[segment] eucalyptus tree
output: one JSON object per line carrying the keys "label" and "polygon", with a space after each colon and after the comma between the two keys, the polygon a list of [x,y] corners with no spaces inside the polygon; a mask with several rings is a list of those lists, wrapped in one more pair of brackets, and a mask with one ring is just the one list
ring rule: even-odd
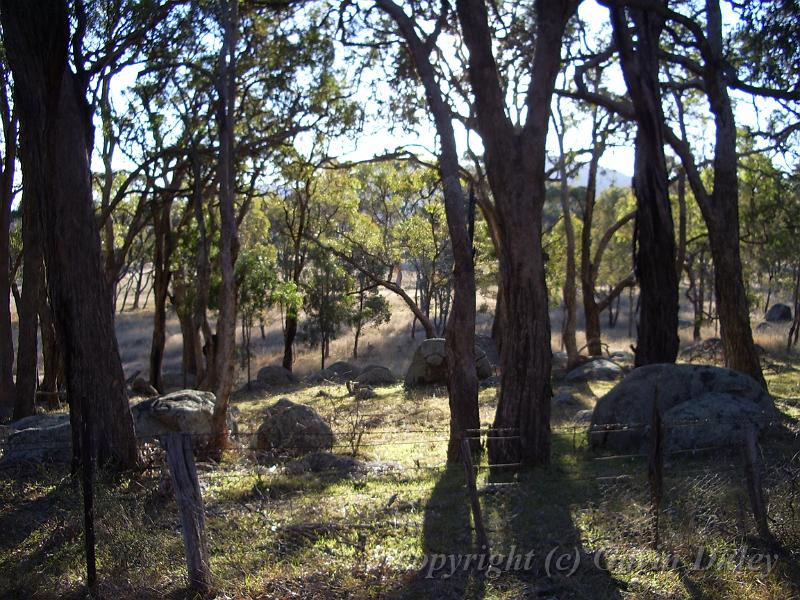
{"label": "eucalyptus tree", "polygon": [[[637,126],[633,187],[637,200],[634,243],[635,247],[634,263],[640,290],[640,312],[635,350],[635,366],[676,361],[678,350],[678,281],[676,268],[664,268],[665,263],[671,265],[676,262],[676,246],[668,186],[663,131],[664,118],[659,77],[660,38],[665,25],[665,17],[661,13],[636,7],[627,7],[612,5],[610,11],[615,43]],[[629,18],[633,25],[632,32],[629,24]]]}
{"label": "eucalyptus tree", "polygon": [[27,182],[25,201],[36,203],[42,225],[48,287],[60,344],[64,351],[73,433],[85,459],[95,437],[100,461],[126,467],[134,465],[137,458],[133,427],[124,388],[124,379],[113,326],[113,307],[101,266],[100,243],[93,207],[89,163],[92,147],[90,112],[86,95],[91,74],[100,70],[114,49],[104,48],[95,62],[89,62],[84,52],[83,35],[87,22],[82,3],[76,4],[76,32],[70,33],[70,13],[66,2],[31,2],[23,4],[11,1],[0,4],[4,43],[14,80],[14,103],[20,118],[22,176]]}
{"label": "eucalyptus tree", "polygon": [[[467,275],[473,268],[468,234],[461,236],[461,222],[466,230],[463,189],[454,185],[461,173],[453,139],[453,118],[461,118],[480,135],[483,144],[486,175],[494,202],[487,195],[477,194],[490,210],[481,209],[494,226],[492,239],[497,239],[501,283],[498,302],[505,310],[501,356],[503,379],[494,427],[520,433],[489,438],[490,459],[496,463],[546,464],[550,452],[549,418],[551,354],[548,303],[541,239],[541,213],[545,195],[545,150],[552,93],[559,67],[562,42],[568,21],[577,6],[577,1],[537,2],[534,7],[517,4],[490,12],[482,0],[457,1],[456,20],[450,18],[449,4],[415,3],[404,9],[391,2],[375,2],[394,22],[394,28],[401,36],[405,53],[390,55],[399,80],[416,81],[408,77],[412,66],[424,91],[426,107],[435,124],[440,146],[437,152],[443,180],[453,182],[445,196],[458,277],[464,276],[456,286],[456,299],[463,284],[462,300],[471,304],[455,312],[466,315],[461,327],[471,336],[474,326],[474,278]],[[503,19],[527,26],[510,28],[516,33],[524,31],[527,42],[510,52],[502,33],[508,27]],[[385,26],[376,26],[378,40],[365,44],[378,53],[392,46]],[[462,395],[465,411],[451,411],[451,415],[474,415],[471,377]],[[459,96],[468,98],[468,115],[459,115],[449,101]],[[466,67],[466,74],[447,64],[451,48]],[[472,355],[465,346],[459,353],[460,368],[469,369],[468,360]],[[421,98],[402,114],[418,119]],[[505,85],[507,72],[519,73],[514,91]],[[522,98],[521,106],[505,104],[507,97]]]}
{"label": "eucalyptus tree", "polygon": [[[353,173],[357,186],[358,203],[349,211],[341,212],[335,224],[335,232],[325,244],[328,248],[357,271],[360,276],[400,297],[414,316],[412,331],[418,321],[429,339],[437,336],[434,299],[450,293],[448,266],[449,242],[438,178],[433,169],[407,161],[392,161],[360,165]],[[415,290],[413,296],[403,287],[403,267],[409,264],[413,269]]]}
{"label": "eucalyptus tree", "polygon": [[32,394],[30,405],[22,404],[23,411],[16,410],[20,407],[16,400],[16,388],[13,375],[14,352],[10,302],[11,294],[11,247],[10,242],[11,214],[14,195],[14,176],[17,146],[17,118],[12,106],[9,70],[4,60],[0,65],[0,120],[2,121],[3,139],[2,165],[0,169],[0,407],[7,409],[14,407],[19,416],[25,416],[32,413]]}
{"label": "eucalyptus tree", "polygon": [[482,139],[487,175],[497,212],[502,246],[500,269],[506,316],[501,355],[503,377],[494,428],[519,432],[519,442],[509,440],[507,435],[489,439],[490,461],[498,463],[546,464],[550,457],[550,431],[551,361],[549,311],[541,239],[542,209],[545,198],[545,149],[553,90],[561,62],[561,52],[567,24],[579,3],[571,0],[538,1],[534,5],[533,48],[528,47],[524,58],[530,70],[527,88],[524,93],[527,116],[519,128],[509,115],[494,49],[495,34],[490,25],[488,8],[483,0],[458,0],[457,10],[464,42],[469,51],[468,75],[474,99],[476,127]]}

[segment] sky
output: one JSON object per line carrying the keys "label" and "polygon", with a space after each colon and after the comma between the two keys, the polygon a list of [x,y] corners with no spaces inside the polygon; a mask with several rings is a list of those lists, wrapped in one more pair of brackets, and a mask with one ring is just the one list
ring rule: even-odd
{"label": "sky", "polygon": [[[436,149],[435,131],[430,120],[423,117],[414,133],[406,133],[399,130],[390,131],[386,123],[379,121],[368,121],[363,132],[354,139],[343,138],[335,141],[331,146],[341,161],[352,161],[365,160],[391,152],[402,146],[411,151],[427,156],[433,155]],[[633,140],[626,144],[609,147],[600,160],[600,167],[621,173],[618,183],[624,185],[633,172],[634,159]],[[594,0],[585,0],[580,4],[579,15],[592,28],[600,29],[608,20],[608,11]],[[123,91],[134,83],[138,68],[131,67],[119,74],[113,82],[113,95],[115,107],[119,110],[126,106]],[[464,155],[468,146],[479,153],[482,148],[479,136],[475,133],[468,133],[460,123],[454,122],[457,143],[460,155]],[[585,146],[590,137],[589,123],[583,120],[567,131],[566,142],[567,148],[579,148]],[[759,117],[751,103],[739,101],[735,111],[738,124],[755,124]],[[712,123],[700,124],[694,132],[701,141],[700,149],[710,150],[714,132]],[[624,96],[625,88],[621,74],[618,70],[610,72],[610,88]],[[357,97],[358,101],[369,107],[376,102],[366,88]],[[118,153],[114,161],[116,167],[129,169],[133,166]],[[551,126],[548,148],[550,154],[555,155],[557,143]],[[729,24],[733,23],[734,16],[727,4],[723,3],[723,17]],[[99,153],[95,152],[93,156],[93,169],[102,169]],[[392,94],[393,90],[384,82],[379,93]],[[381,78],[381,73],[373,73],[372,77]]]}

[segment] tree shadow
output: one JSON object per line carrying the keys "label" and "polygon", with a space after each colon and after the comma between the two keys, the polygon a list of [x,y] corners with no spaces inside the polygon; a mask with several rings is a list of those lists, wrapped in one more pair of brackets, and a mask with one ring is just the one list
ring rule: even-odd
{"label": "tree shadow", "polygon": [[[435,598],[445,600],[480,600],[486,593],[485,578],[471,565],[464,567],[465,557],[479,553],[474,540],[469,507],[465,493],[464,468],[459,464],[450,464],[440,473],[425,507],[422,537],[423,556],[419,558],[416,571],[400,586],[387,592],[385,597],[394,600],[405,600]],[[477,564],[477,560],[472,560],[472,564]]]}
{"label": "tree shadow", "polygon": [[462,464],[451,465],[438,479],[425,509],[422,546],[423,553],[412,576],[387,594],[387,598],[400,600],[425,598],[481,599],[496,592],[514,591],[521,598],[557,597],[564,598],[622,599],[625,585],[614,578],[584,546],[580,529],[574,521],[572,509],[592,496],[592,478],[566,473],[556,454],[553,466],[517,472],[489,473],[484,466],[478,479],[479,497],[489,541],[489,549],[477,549]]}

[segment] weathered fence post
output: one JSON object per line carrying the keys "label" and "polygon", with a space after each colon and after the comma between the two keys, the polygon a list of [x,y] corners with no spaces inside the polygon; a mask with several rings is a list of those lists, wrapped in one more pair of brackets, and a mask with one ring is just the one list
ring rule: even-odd
{"label": "weathered fence post", "polygon": [[771,542],[773,538],[768,526],[766,503],[761,478],[761,460],[757,443],[757,434],[755,424],[745,429],[743,453],[744,451],[746,481],[753,514],[759,536],[766,542]]}
{"label": "weathered fence post", "polygon": [[472,450],[469,438],[466,436],[462,438],[461,447],[461,453],[465,469],[467,489],[469,494],[473,518],[475,527],[477,544],[480,549],[487,553],[489,552],[489,544],[482,517],[481,509],[477,492],[477,488],[472,459]]}
{"label": "weathered fence post", "polygon": [[205,593],[210,587],[210,572],[203,502],[195,464],[190,434],[175,433],[162,436],[161,442],[166,452],[169,470],[180,514],[183,538],[184,542],[189,583],[192,588]]}
{"label": "weathered fence post", "polygon": [[655,396],[651,420],[651,440],[648,465],[648,476],[651,493],[651,507],[653,519],[653,546],[656,550],[659,545],[659,524],[660,510],[663,494],[663,462],[664,436],[658,400],[659,396],[657,386]]}

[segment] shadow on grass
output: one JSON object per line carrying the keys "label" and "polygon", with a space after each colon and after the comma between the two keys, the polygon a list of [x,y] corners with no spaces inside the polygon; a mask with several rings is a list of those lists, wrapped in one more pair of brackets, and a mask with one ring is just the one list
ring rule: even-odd
{"label": "shadow on grass", "polygon": [[541,597],[611,599],[622,598],[621,590],[624,586],[603,569],[595,565],[592,555],[585,550],[579,529],[573,520],[572,507],[591,495],[586,479],[579,476],[571,479],[556,461],[553,467],[479,478],[479,496],[490,545],[489,550],[476,548],[470,508],[466,491],[463,465],[454,464],[441,474],[426,505],[423,530],[423,556],[419,558],[418,569],[411,578],[387,594],[387,598],[400,600],[432,598],[453,599],[479,599],[498,594],[504,597],[535,598]]}

